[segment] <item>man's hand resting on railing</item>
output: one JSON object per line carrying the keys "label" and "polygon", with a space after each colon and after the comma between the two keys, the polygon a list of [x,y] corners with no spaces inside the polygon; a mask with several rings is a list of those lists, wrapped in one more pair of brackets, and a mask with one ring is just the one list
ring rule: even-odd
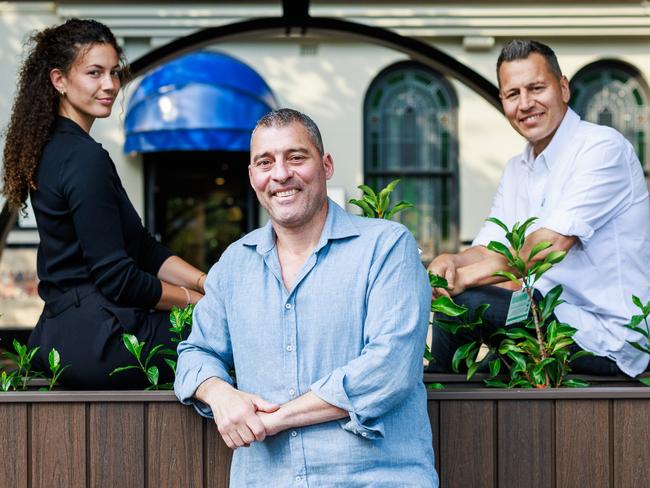
{"label": "man's hand resting on railing", "polygon": [[228,383],[216,377],[212,377],[203,382],[196,390],[195,397],[211,407],[218,430],[227,446],[232,449],[240,447],[248,447],[253,441],[263,441],[268,434],[264,425],[256,413],[261,412],[271,413],[278,409],[279,405],[270,403],[256,395],[239,391]]}

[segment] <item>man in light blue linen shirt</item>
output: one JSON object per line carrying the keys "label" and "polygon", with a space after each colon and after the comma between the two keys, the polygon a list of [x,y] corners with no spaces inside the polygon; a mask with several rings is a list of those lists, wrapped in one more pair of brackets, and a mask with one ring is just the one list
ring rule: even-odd
{"label": "man in light blue linen shirt", "polygon": [[[548,46],[534,41],[515,40],[504,46],[497,64],[501,100],[505,114],[513,128],[528,141],[524,152],[508,161],[489,215],[498,218],[509,226],[535,216],[540,218],[531,228],[521,255],[527,257],[535,244],[547,240],[553,246],[536,255],[535,260],[543,260],[551,251],[568,251],[566,258],[543,276],[535,286],[544,294],[558,284],[563,286],[563,303],[556,308],[556,317],[578,329],[574,338],[579,347],[595,355],[578,359],[572,363],[574,373],[615,374],[623,372],[634,377],[648,366],[648,356],[630,345],[628,341],[643,341],[642,336],[624,326],[635,312],[631,295],[638,295],[645,304],[650,297],[650,204],[642,167],[629,142],[615,129],[582,121],[568,106],[570,96],[568,80],[562,74],[554,53]],[[492,275],[495,271],[508,269],[504,258],[486,248],[490,241],[499,241],[507,245],[503,231],[497,225],[487,222],[469,249],[457,254],[442,254],[428,266],[432,272],[447,277],[457,301],[473,307],[480,303],[489,303],[485,337],[504,324],[512,291],[491,285],[505,280]],[[468,338],[449,335],[435,327],[431,351],[439,362],[430,369],[442,370],[449,367],[455,349]],[[437,288],[435,295],[449,293]]]}
{"label": "man in light blue linen shirt", "polygon": [[[426,408],[426,392],[422,380],[422,358],[429,317],[431,290],[413,238],[406,228],[394,222],[351,216],[326,197],[326,181],[333,175],[333,157],[324,152],[319,129],[306,115],[285,108],[262,117],[252,135],[249,177],[258,198],[270,217],[270,222],[231,245],[211,270],[205,283],[206,295],[195,308],[193,329],[188,339],[180,344],[175,390],[182,403],[193,404],[202,416],[213,416],[224,442],[235,451],[231,471],[231,487],[438,487],[438,480],[434,465],[431,431]],[[236,389],[228,372],[236,369]]]}

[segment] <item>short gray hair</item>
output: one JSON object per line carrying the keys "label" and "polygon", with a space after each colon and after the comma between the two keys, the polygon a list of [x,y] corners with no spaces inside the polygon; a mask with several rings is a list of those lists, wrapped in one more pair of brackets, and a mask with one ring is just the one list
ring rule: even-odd
{"label": "short gray hair", "polygon": [[296,110],[288,108],[283,108],[273,111],[260,118],[253,130],[252,135],[258,128],[281,127],[285,127],[293,123],[299,123],[305,128],[311,141],[318,150],[320,155],[324,155],[324,148],[320,131],[314,121],[308,116]]}
{"label": "short gray hair", "polygon": [[553,74],[559,79],[563,76],[556,56],[553,50],[548,46],[542,43],[532,40],[525,40],[517,39],[509,42],[504,46],[498,58],[496,67],[497,73],[497,79],[500,85],[499,74],[499,69],[504,62],[509,62],[517,60],[527,59],[531,53],[538,53],[544,57]]}

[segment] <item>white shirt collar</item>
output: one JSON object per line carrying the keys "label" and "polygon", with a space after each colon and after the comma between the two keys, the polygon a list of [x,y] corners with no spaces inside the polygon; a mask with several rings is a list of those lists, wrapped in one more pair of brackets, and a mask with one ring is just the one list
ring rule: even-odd
{"label": "white shirt collar", "polygon": [[561,155],[565,146],[570,139],[570,135],[575,127],[580,121],[580,117],[571,108],[567,108],[565,115],[548,146],[535,158],[533,154],[533,146],[528,142],[521,156],[521,161],[531,172],[537,162],[545,164],[548,170]]}

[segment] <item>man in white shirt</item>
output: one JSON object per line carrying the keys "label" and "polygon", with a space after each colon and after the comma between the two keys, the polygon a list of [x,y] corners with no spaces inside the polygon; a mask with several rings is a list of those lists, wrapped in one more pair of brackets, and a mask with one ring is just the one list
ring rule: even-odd
{"label": "man in white shirt", "polygon": [[[540,217],[529,231],[522,255],[527,256],[534,245],[545,240],[553,244],[534,259],[542,261],[549,252],[567,250],[567,257],[537,281],[536,288],[543,294],[558,284],[562,284],[565,303],[556,308],[556,318],[576,328],[575,343],[595,356],[578,359],[572,365],[574,372],[601,374],[625,373],[634,377],[648,367],[648,356],[629,345],[628,341],[641,341],[640,335],[624,327],[635,312],[631,297],[637,294],[645,303],[650,297],[650,204],[642,167],[630,143],[616,130],[582,121],[568,106],[570,95],[568,79],[562,74],[554,52],[546,45],[533,41],[514,40],[504,47],[496,64],[503,111],[513,128],[528,141],[525,150],[507,163],[489,215],[499,219],[509,226],[533,216]],[[508,244],[501,228],[487,221],[470,247],[461,253],[439,255],[429,266],[429,271],[447,278],[449,290],[434,289],[434,296],[449,294],[458,302],[474,307],[481,303],[491,303],[486,316],[488,332],[504,324],[512,293],[493,272],[507,269],[505,259],[485,247],[492,240]],[[450,335],[435,327],[431,349],[437,361],[431,370],[447,370],[456,347],[468,341],[467,337]]]}

